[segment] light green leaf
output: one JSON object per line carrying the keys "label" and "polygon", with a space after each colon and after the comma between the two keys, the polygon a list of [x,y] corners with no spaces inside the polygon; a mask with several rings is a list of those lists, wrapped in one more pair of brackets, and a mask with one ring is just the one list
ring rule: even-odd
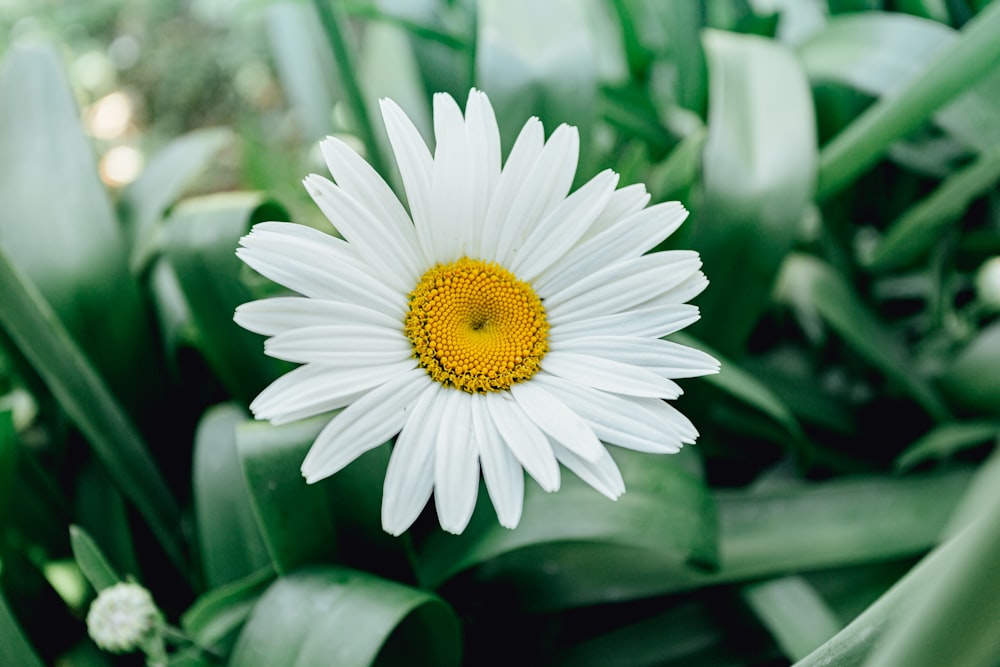
{"label": "light green leaf", "polygon": [[891,335],[870,310],[859,299],[846,280],[829,265],[812,256],[797,254],[789,256],[783,267],[777,290],[779,298],[797,307],[807,315],[820,316],[859,355],[899,385],[936,420],[948,419],[949,412],[929,383],[914,371],[913,363],[903,345]]}
{"label": "light green leaf", "polygon": [[140,273],[157,249],[157,227],[169,208],[208,166],[211,159],[225,147],[233,142],[234,136],[228,128],[206,128],[191,132],[172,141],[152,158],[139,177],[123,190],[119,204],[123,219],[132,239],[132,248],[129,264],[134,275]]}
{"label": "light green leaf", "polygon": [[92,586],[99,592],[122,581],[100,549],[88,534],[78,526],[70,525],[69,530],[71,547],[78,566]]}
{"label": "light green leaf", "polygon": [[521,606],[532,608],[560,608],[653,595],[669,585],[676,573],[688,570],[692,565],[711,566],[716,560],[714,510],[701,475],[697,455],[687,448],[675,456],[656,456],[615,449],[614,456],[621,470],[628,491],[613,503],[570,474],[564,473],[560,492],[548,495],[533,483],[526,484],[523,517],[514,531],[500,527],[488,499],[481,497],[468,529],[458,537],[439,532],[430,535],[420,551],[419,564],[422,582],[434,588],[467,568],[488,564],[488,578],[504,582]]}
{"label": "light green leaf", "polygon": [[207,587],[212,588],[240,579],[271,565],[270,560],[255,519],[236,445],[236,427],[247,419],[245,411],[233,404],[223,404],[209,409],[200,420],[194,441],[193,490],[199,549]]}
{"label": "light green leaf", "polygon": [[0,77],[0,187],[0,249],[52,307],[62,323],[104,377],[121,402],[137,413],[141,408],[141,398],[156,392],[156,365],[151,362],[152,349],[139,288],[127,270],[125,243],[109,198],[98,177],[95,156],[80,123],[80,116],[55,49],[38,44],[16,46],[8,51]]}
{"label": "light green leaf", "polygon": [[235,307],[252,299],[253,295],[241,279],[242,264],[234,253],[240,239],[256,222],[287,219],[287,212],[258,193],[237,193],[229,192],[189,199],[178,205],[164,225],[164,255],[173,268],[190,313],[196,346],[231,394],[248,402],[280,374],[283,365],[262,353],[262,338],[239,327],[233,320]]}
{"label": "light green leaf", "polygon": [[336,552],[336,536],[330,502],[323,484],[307,485],[300,472],[300,466],[309,448],[328,418],[321,417],[276,427],[262,422],[245,422],[236,428],[236,444],[260,532],[278,573],[285,573],[304,564],[329,561]]}
{"label": "light green leaf", "polygon": [[43,663],[24,634],[5,599],[2,590],[0,590],[0,664],[22,667],[43,667]]}
{"label": "light green leaf", "polygon": [[913,443],[895,460],[896,470],[905,470],[929,459],[945,458],[968,447],[981,444],[992,438],[1000,437],[1000,422],[990,421],[975,421],[971,422],[958,422],[942,424],[933,429]]}
{"label": "light green leaf", "polygon": [[545,2],[530,0],[484,0],[478,4],[478,22],[476,48],[476,84],[487,92],[496,111],[505,151],[509,149],[525,121],[529,116],[539,116],[550,132],[561,122],[579,127],[581,137],[582,163],[587,164],[585,153],[591,142],[587,141],[595,119],[596,77],[596,61],[583,3],[572,0],[552,0]]}
{"label": "light green leaf", "polygon": [[461,663],[461,637],[457,619],[447,604],[430,594],[358,571],[332,567],[301,570],[276,580],[258,601],[237,642],[229,663],[233,667],[272,667],[276,665],[291,667],[367,667],[371,665],[399,665],[456,666]]}
{"label": "light green leaf", "polygon": [[694,330],[724,355],[739,359],[744,343],[770,299],[771,287],[781,263],[796,239],[799,223],[812,196],[817,163],[812,97],[805,75],[787,50],[765,38],[708,30],[703,34],[709,69],[709,107],[708,132],[703,159],[705,204],[689,224],[689,245],[700,252],[712,286],[697,299],[704,315]]}
{"label": "light green leaf", "polygon": [[747,585],[740,591],[751,609],[772,635],[790,660],[799,660],[833,636],[841,629],[841,624],[824,600],[806,580],[796,575]]}
{"label": "light green leaf", "polygon": [[174,563],[181,569],[184,559],[179,534],[179,510],[171,493],[132,422],[42,297],[0,250],[0,323],[38,373],[61,407],[83,434],[123,494],[135,504]]}
{"label": "light green leaf", "polygon": [[247,619],[254,605],[275,576],[274,569],[270,565],[241,579],[216,588],[201,596],[194,603],[181,617],[181,623],[185,632],[198,644],[223,653],[227,652],[235,638],[235,634]]}
{"label": "light green leaf", "polygon": [[964,409],[992,415],[1000,414],[1000,322],[994,322],[981,330],[964,349],[960,351],[939,379],[943,389],[949,397]]}
{"label": "light green leaf", "polygon": [[[841,189],[876,162],[892,143],[919,127],[934,113],[997,70],[996,64],[1000,58],[1000,4],[990,4],[966,24],[957,40],[936,52],[919,74],[910,77],[889,96],[882,97],[855,121],[837,135],[823,148],[820,158],[820,178],[817,188],[819,197],[825,197]],[[982,141],[977,129],[976,142]]]}

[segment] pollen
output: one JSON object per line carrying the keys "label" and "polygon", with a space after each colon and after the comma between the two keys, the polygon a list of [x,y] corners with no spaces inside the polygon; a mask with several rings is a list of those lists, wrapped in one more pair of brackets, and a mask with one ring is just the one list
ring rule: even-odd
{"label": "pollen", "polygon": [[519,280],[510,272],[497,264],[465,257],[449,264],[440,264],[427,271],[409,296],[409,309],[403,329],[413,345],[415,358],[435,381],[472,393],[504,390],[517,382],[529,379],[540,369],[541,359],[548,350],[548,325],[543,304],[529,284]]}

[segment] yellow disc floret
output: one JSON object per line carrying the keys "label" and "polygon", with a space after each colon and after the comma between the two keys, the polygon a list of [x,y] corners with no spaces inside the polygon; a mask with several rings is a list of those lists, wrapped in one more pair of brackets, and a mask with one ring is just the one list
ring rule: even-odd
{"label": "yellow disc floret", "polygon": [[406,317],[404,331],[413,344],[415,355],[434,380],[469,392],[500,391],[531,377],[540,369],[540,361],[548,349],[547,339],[548,329],[544,307],[532,288],[499,265],[465,257],[453,263],[436,266],[425,273],[409,297],[409,311]]}

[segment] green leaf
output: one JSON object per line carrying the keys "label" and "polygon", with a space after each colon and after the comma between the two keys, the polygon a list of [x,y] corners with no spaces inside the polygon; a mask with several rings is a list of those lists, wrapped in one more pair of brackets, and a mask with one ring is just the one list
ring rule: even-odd
{"label": "green leaf", "polygon": [[673,456],[654,456],[616,449],[612,452],[626,482],[627,492],[613,503],[571,474],[564,475],[559,493],[547,494],[534,484],[526,484],[523,517],[514,531],[499,526],[485,492],[465,533],[455,536],[439,532],[430,535],[420,551],[418,564],[422,582],[435,588],[465,569],[488,564],[482,575],[503,582],[523,607],[555,609],[653,595],[668,586],[675,574],[699,566],[710,566],[716,561],[714,509],[703,480],[696,454],[688,448]]}
{"label": "green leaf", "polygon": [[194,441],[193,490],[199,549],[207,587],[212,588],[241,579],[270,565],[270,559],[255,519],[236,445],[236,427],[247,419],[245,411],[233,404],[224,404],[208,409],[199,422]]}
{"label": "green leaf", "polygon": [[755,614],[767,628],[790,660],[800,660],[842,629],[839,620],[814,588],[803,577],[791,576],[747,585],[742,590],[742,595]]}
{"label": "green leaf", "polygon": [[[478,4],[478,22],[476,48],[476,84],[489,93],[491,102],[496,111],[504,148],[508,151],[528,116],[538,116],[551,131],[561,122],[579,127],[581,138],[581,149],[585,154],[591,142],[587,141],[595,120],[596,78],[596,61],[593,55],[592,36],[586,22],[586,14],[582,3],[571,0],[552,0],[545,2],[530,0],[484,0]],[[587,157],[582,153],[581,163],[587,164]]]}
{"label": "green leaf", "polygon": [[140,273],[156,250],[156,235],[157,227],[169,208],[208,166],[212,158],[225,147],[232,144],[234,137],[230,129],[224,128],[206,128],[191,132],[173,140],[154,156],[138,178],[127,186],[122,192],[119,207],[132,239],[132,250],[129,264],[134,275]]}
{"label": "green leaf", "polygon": [[243,266],[234,253],[240,239],[256,222],[287,219],[287,212],[258,193],[237,193],[229,192],[189,199],[178,205],[164,225],[164,256],[173,268],[190,314],[196,346],[231,394],[247,403],[263,388],[277,377],[284,366],[263,354],[261,337],[239,327],[232,319],[236,306],[253,299],[253,294],[240,278]]}
{"label": "green leaf", "polygon": [[328,417],[320,417],[282,426],[275,426],[260,422],[245,422],[236,428],[237,449],[260,531],[276,569],[283,574],[304,564],[329,561],[336,552],[336,535],[330,502],[324,484],[307,485],[300,472],[301,463],[318,433],[328,421]]}
{"label": "green leaf", "polygon": [[277,665],[296,667],[394,665],[458,666],[461,661],[461,637],[457,619],[446,603],[428,593],[357,571],[333,567],[303,569],[277,580],[258,601],[238,640],[229,663],[234,667],[270,667]]}
{"label": "green leaf", "polygon": [[959,422],[942,424],[931,430],[908,447],[895,461],[896,470],[906,470],[929,459],[942,459],[971,446],[981,444],[992,438],[1000,437],[1000,422],[981,421]]}
{"label": "green leaf", "polygon": [[80,116],[57,55],[51,47],[36,44],[15,46],[7,54],[0,77],[0,197],[0,248],[28,282],[34,285],[121,400],[134,411],[141,409],[141,401],[159,388],[140,291],[128,271],[125,258],[125,243],[109,198],[98,177],[94,153],[80,125]]}
{"label": "green leaf", "polygon": [[689,245],[700,252],[712,286],[698,298],[703,317],[693,331],[725,355],[739,359],[746,340],[770,298],[771,288],[781,263],[796,238],[799,222],[812,196],[817,163],[812,98],[808,83],[799,65],[787,50],[765,38],[708,30],[703,34],[709,69],[709,107],[708,132],[703,159],[705,203],[703,209],[689,224]]}
{"label": "green leaf", "polygon": [[935,112],[995,71],[1000,54],[1000,4],[990,4],[964,27],[958,40],[937,52],[917,76],[910,77],[890,95],[880,99],[825,146],[821,152],[818,194],[821,198],[838,191],[876,162],[890,144],[916,129]]}
{"label": "green leaf", "polygon": [[13,410],[1,410],[0,415],[0,529],[6,527],[8,513],[12,505],[13,487],[15,478],[17,454],[17,435],[14,427]]}
{"label": "green leaf", "polygon": [[36,653],[17,622],[1,590],[0,591],[0,664],[22,667],[43,667],[43,663]]}
{"label": "green leaf", "polygon": [[70,542],[76,562],[87,579],[98,592],[122,581],[100,549],[88,534],[80,526],[71,525],[69,528]]}
{"label": "green leaf", "polygon": [[171,493],[142,440],[126,414],[37,290],[0,250],[0,324],[39,374],[62,408],[83,434],[123,494],[135,504],[174,563],[183,570],[183,550],[178,533],[179,510]]}
{"label": "green leaf", "polygon": [[898,268],[907,264],[939,242],[944,231],[959,220],[973,200],[994,189],[1000,176],[1000,141],[987,149],[973,162],[950,176],[932,193],[905,211],[902,216],[892,223],[874,250],[867,264],[872,271],[883,271]]}
{"label": "green leaf", "polygon": [[994,415],[1000,414],[1000,322],[994,322],[981,330],[964,349],[960,351],[939,379],[942,388],[953,401],[965,410]]}
{"label": "green leaf", "polygon": [[186,634],[198,644],[223,653],[227,652],[235,638],[235,634],[248,618],[254,605],[275,577],[274,569],[269,565],[241,579],[216,588],[198,598],[195,602],[181,617],[181,624]]}
{"label": "green leaf", "polygon": [[859,299],[846,280],[829,265],[814,257],[802,254],[790,255],[783,268],[777,289],[780,298],[796,306],[806,317],[819,315],[859,355],[899,385],[936,420],[946,420],[950,413],[929,383],[914,371],[913,363],[903,345],[893,337],[871,311]]}

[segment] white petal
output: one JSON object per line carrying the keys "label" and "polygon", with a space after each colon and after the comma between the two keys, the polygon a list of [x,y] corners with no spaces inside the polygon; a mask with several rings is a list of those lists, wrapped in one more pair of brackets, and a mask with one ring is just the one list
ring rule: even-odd
{"label": "white petal", "polygon": [[650,197],[643,184],[632,184],[616,190],[602,212],[587,231],[582,240],[585,241],[603,232],[620,221],[644,209],[648,204]]}
{"label": "white petal", "polygon": [[510,209],[515,198],[521,190],[544,147],[544,132],[541,122],[533,117],[526,122],[514,144],[498,180],[489,203],[482,229],[482,234],[478,257],[490,261],[496,261],[499,242]]}
{"label": "white petal", "polygon": [[269,420],[278,425],[313,416],[346,406],[367,392],[416,366],[416,360],[409,359],[405,361],[395,363],[351,368],[341,368],[312,364],[303,366],[283,375],[262,391],[249,406],[256,418]]}
{"label": "white petal", "polygon": [[350,244],[354,251],[385,280],[398,290],[408,292],[422,273],[418,268],[421,263],[417,256],[417,244],[413,227],[407,223],[409,230],[398,230],[386,225],[371,211],[346,191],[322,176],[311,174],[303,180],[307,191],[325,215]]}
{"label": "white petal", "polygon": [[554,442],[551,445],[559,461],[582,480],[601,493],[612,500],[616,500],[625,492],[625,484],[617,465],[607,450],[602,447],[602,455],[595,461],[584,460],[571,451]]}
{"label": "white petal", "polygon": [[680,330],[698,320],[699,312],[697,307],[689,304],[668,303],[627,310],[624,312],[584,319],[571,323],[552,326],[549,335],[550,344],[582,337],[587,337],[604,334],[620,336],[634,336],[652,338],[658,338]]}
{"label": "white petal", "polygon": [[542,362],[542,368],[548,373],[595,388],[618,394],[659,398],[675,398],[682,393],[681,388],[671,380],[659,376],[643,368],[599,357],[577,353],[552,350],[548,352]]}
{"label": "white petal", "polygon": [[407,309],[406,294],[390,288],[369,272],[368,267],[359,260],[347,242],[306,226],[290,223],[262,223],[254,226],[251,233],[241,239],[237,255],[252,268],[274,281],[305,296],[347,302],[369,307],[402,319]]}
{"label": "white petal", "polygon": [[404,186],[411,216],[426,265],[431,266],[435,263],[430,230],[432,211],[431,202],[433,158],[419,132],[399,106],[388,98],[379,100],[386,130]]}
{"label": "white petal", "polygon": [[595,267],[604,267],[620,261],[638,257],[651,249],[677,229],[687,216],[687,211],[676,201],[651,207],[620,221],[604,232],[574,247],[536,279],[532,279],[532,285],[542,298],[568,288],[594,271]]}
{"label": "white petal", "polygon": [[431,496],[434,482],[434,460],[437,431],[444,413],[441,399],[444,389],[438,382],[430,382],[414,403],[410,416],[403,427],[393,447],[384,481],[381,513],[383,530],[397,537],[412,525]]}
{"label": "white petal", "polygon": [[322,325],[351,323],[401,329],[401,320],[370,308],[352,303],[293,296],[268,298],[246,303],[237,307],[234,316],[234,321],[242,327],[259,334],[271,336],[295,329]]}
{"label": "white petal", "polygon": [[478,452],[472,420],[470,395],[457,390],[450,390],[438,434],[435,459],[435,486],[434,490],[435,504],[441,527],[451,533],[460,534],[468,524],[475,507],[479,485],[479,467]]}
{"label": "white petal", "polygon": [[709,282],[704,274],[700,271],[693,274],[680,283],[674,286],[646,302],[641,305],[642,307],[665,304],[678,304],[687,302],[702,292],[708,286]]}
{"label": "white petal", "polygon": [[568,406],[541,386],[530,381],[513,384],[510,391],[527,416],[551,438],[584,459],[595,462],[601,456],[605,449],[587,423]]}
{"label": "white petal", "polygon": [[271,338],[265,342],[265,352],[270,356],[297,363],[315,363],[343,368],[392,363],[411,358],[413,354],[412,344],[398,328],[389,328],[367,325],[338,324],[309,327],[291,330]]}
{"label": "white petal", "polygon": [[543,490],[550,492],[558,490],[560,484],[559,467],[546,436],[523,411],[509,393],[491,392],[486,394],[487,404],[490,414],[497,429],[507,446],[525,469],[536,481]]}
{"label": "white petal", "polygon": [[571,186],[576,169],[579,151],[579,139],[576,127],[561,125],[551,136],[509,206],[496,245],[495,258],[502,266],[509,266],[518,252],[524,245],[529,235],[543,217],[558,206],[565,198]]}
{"label": "white petal", "polygon": [[533,376],[532,381],[542,384],[555,395],[575,409],[591,426],[602,441],[638,451],[652,453],[677,453],[687,439],[679,431],[680,424],[672,420],[664,421],[661,413],[655,412],[651,405],[654,401],[665,406],[667,405],[658,399],[620,396],[599,390],[554,376],[543,371]]}
{"label": "white petal", "polygon": [[702,262],[694,251],[666,251],[655,253],[615,264],[596,271],[568,288],[546,298],[544,302],[550,325],[555,326],[565,323],[578,321],[596,316],[620,312],[655,298],[680,284],[698,270]]}
{"label": "white petal", "polygon": [[625,336],[597,335],[550,343],[552,351],[564,351],[604,357],[608,359],[635,366],[643,367],[664,377],[675,378],[695,377],[719,372],[719,362],[705,352],[670,341],[655,339]]}
{"label": "white petal", "polygon": [[472,219],[474,199],[474,168],[462,113],[453,98],[445,93],[436,93],[433,98],[436,146],[433,159],[431,197],[431,239],[435,254],[435,261],[445,263],[454,261],[465,255],[471,242],[471,229],[476,222]]}
{"label": "white petal", "polygon": [[618,182],[618,174],[606,169],[564,200],[532,230],[523,246],[507,267],[522,280],[531,281],[566,253],[581,237],[606,204]]}
{"label": "white petal", "polygon": [[523,508],[524,474],[522,467],[503,440],[489,412],[486,396],[480,394],[473,394],[471,404],[472,416],[483,476],[490,498],[493,504],[500,524],[509,529],[515,528],[519,523]]}
{"label": "white petal", "polygon": [[335,473],[362,454],[385,442],[400,431],[406,422],[413,404],[419,394],[425,389],[428,382],[433,382],[422,368],[416,368],[400,374],[356,400],[330,421],[317,438],[302,464],[302,473],[309,484]]}
{"label": "white petal", "polygon": [[471,242],[467,252],[479,258],[483,234],[482,229],[491,200],[501,172],[501,147],[499,131],[494,111],[486,95],[480,91],[472,88],[468,98],[465,115],[466,131],[472,159],[472,171],[474,176],[473,211],[469,226]]}

